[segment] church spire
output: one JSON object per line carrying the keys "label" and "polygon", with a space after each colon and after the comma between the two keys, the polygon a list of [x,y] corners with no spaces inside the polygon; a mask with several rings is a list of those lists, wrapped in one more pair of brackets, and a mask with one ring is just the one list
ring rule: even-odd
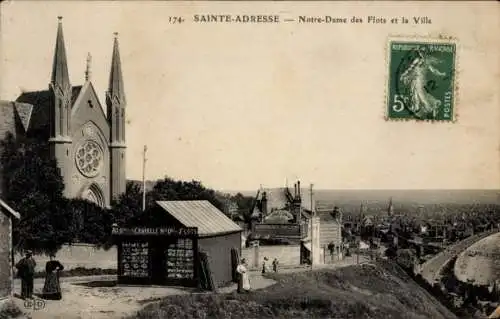
{"label": "church spire", "polygon": [[390,198],[388,210],[388,216],[393,216],[394,212],[393,201],[391,196]]}
{"label": "church spire", "polygon": [[106,96],[107,112],[111,130],[110,140],[112,144],[123,144],[125,141],[125,109],[126,103],[124,89],[123,78],[121,68],[121,64],[119,52],[118,37],[117,39],[118,34],[114,33],[115,38],[114,39],[113,51],[111,65],[108,90]]}
{"label": "church spire", "polygon": [[[71,130],[71,112],[72,88],[69,78],[66,51],[64,41],[62,26],[62,17],[58,17],[58,24],[56,41],[52,71],[49,87],[51,98],[49,117],[50,129],[49,147],[52,158],[56,160],[65,184],[66,185],[71,184],[72,165],[68,158],[72,147]],[[71,193],[71,187],[64,187],[64,195],[68,197]]]}
{"label": "church spire", "polygon": [[85,81],[87,82],[91,80],[91,65],[92,57],[90,53],[90,51],[87,56],[86,65],[85,77]]}
{"label": "church spire", "polygon": [[125,103],[125,97],[123,80],[121,68],[121,63],[119,51],[118,37],[118,33],[115,32],[114,35],[115,36],[113,49],[111,70],[110,75],[109,81],[108,92],[111,98],[117,98],[120,103]]}
{"label": "church spire", "polygon": [[58,87],[64,91],[68,89],[70,86],[68,70],[66,53],[62,25],[62,18],[60,15],[57,20],[59,20],[58,25],[56,41],[51,79],[51,84]]}
{"label": "church spire", "polygon": [[125,168],[125,154],[126,150],[125,137],[125,111],[126,104],[121,66],[117,33],[115,33],[111,66],[108,91],[106,95],[107,113],[108,120],[110,127],[110,173],[111,185],[110,189],[112,198],[117,198],[125,192],[126,181]]}

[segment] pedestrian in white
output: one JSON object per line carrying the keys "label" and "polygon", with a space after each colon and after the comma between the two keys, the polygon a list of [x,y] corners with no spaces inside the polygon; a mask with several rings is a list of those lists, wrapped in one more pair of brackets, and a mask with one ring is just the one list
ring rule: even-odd
{"label": "pedestrian in white", "polygon": [[250,285],[248,270],[245,257],[243,258],[238,266],[236,270],[239,275],[238,286],[238,293],[240,293],[249,292],[251,288]]}

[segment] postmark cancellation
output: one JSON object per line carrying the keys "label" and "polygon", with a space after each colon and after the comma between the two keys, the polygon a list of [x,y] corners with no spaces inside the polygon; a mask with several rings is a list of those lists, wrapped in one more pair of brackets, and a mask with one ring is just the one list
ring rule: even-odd
{"label": "postmark cancellation", "polygon": [[386,119],[391,120],[443,121],[452,122],[456,120],[456,62],[457,44],[455,40],[450,38],[435,39],[425,38],[406,38],[398,37],[388,39],[387,56],[387,65],[388,71],[386,102]]}

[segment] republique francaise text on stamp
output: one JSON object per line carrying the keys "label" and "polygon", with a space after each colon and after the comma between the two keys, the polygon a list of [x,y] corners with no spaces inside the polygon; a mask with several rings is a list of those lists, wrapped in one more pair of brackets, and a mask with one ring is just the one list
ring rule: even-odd
{"label": "republique francaise text on stamp", "polygon": [[387,97],[387,119],[412,120],[453,121],[455,113],[455,78],[456,46],[454,42],[411,40],[413,41],[390,40],[388,51],[388,65],[389,69]]}

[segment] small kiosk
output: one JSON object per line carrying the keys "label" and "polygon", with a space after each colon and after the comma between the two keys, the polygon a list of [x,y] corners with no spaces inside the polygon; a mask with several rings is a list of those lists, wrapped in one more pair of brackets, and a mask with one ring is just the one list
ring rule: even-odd
{"label": "small kiosk", "polygon": [[157,285],[174,286],[197,287],[199,282],[198,277],[198,229],[194,227],[148,228],[144,227],[128,228],[121,228],[114,225],[112,232],[118,251],[118,284],[141,285]]}
{"label": "small kiosk", "polygon": [[112,232],[118,251],[118,284],[150,285],[181,286],[212,290],[236,280],[235,273],[238,258],[241,254],[241,237],[242,229],[207,200],[180,201],[157,201],[155,205],[151,207],[146,216],[141,222],[141,226],[129,228],[122,228],[114,226]]}

